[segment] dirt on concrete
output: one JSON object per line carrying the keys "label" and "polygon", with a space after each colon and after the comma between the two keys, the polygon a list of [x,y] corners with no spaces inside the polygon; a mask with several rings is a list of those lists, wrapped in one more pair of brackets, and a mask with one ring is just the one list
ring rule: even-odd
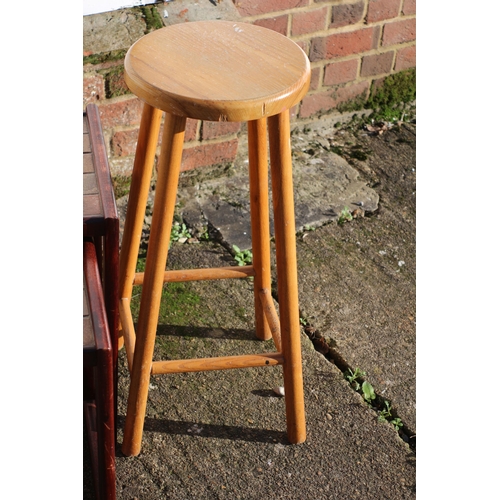
{"label": "dirt on concrete", "polygon": [[[416,125],[407,123],[373,134],[356,124],[335,128],[331,123],[319,122],[292,134],[295,172],[313,159],[325,160],[325,155],[337,155],[339,165],[343,158],[357,174],[352,180],[364,183],[363,193],[375,192],[377,203],[369,211],[354,198],[347,201],[350,216],[341,224],[339,205],[325,208],[326,219],[313,224],[298,224],[297,247],[305,397],[308,437],[304,445],[288,445],[283,400],[272,390],[283,384],[280,367],[181,374],[152,377],[141,454],[136,457],[123,457],[120,452],[129,382],[124,351],[120,352],[117,477],[117,499],[262,499],[412,499],[416,497],[415,267],[416,173]],[[155,348],[155,359],[203,357],[273,351],[272,342],[256,341],[253,332],[253,288],[250,280],[183,283],[166,287],[165,302]],[[216,240],[171,246],[168,268],[215,267],[234,264],[229,231]],[[382,422],[377,407],[368,404],[344,377],[344,371],[357,368],[365,373],[362,378],[372,385],[380,405],[387,400],[392,414]],[[84,483],[84,498],[93,498],[87,472]],[[400,426],[389,423],[400,418]]]}

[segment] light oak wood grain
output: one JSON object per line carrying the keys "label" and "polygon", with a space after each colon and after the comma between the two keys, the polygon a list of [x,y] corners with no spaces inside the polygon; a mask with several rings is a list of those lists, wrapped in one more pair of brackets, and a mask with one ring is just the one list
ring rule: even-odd
{"label": "light oak wood grain", "polygon": [[125,59],[125,81],[133,93],[152,106],[174,114],[202,120],[221,121],[248,121],[274,115],[297,104],[307,92],[310,79],[310,63],[302,49],[288,38],[274,31],[245,23],[224,21],[209,21],[177,24],[153,32],[138,40],[130,49]]}

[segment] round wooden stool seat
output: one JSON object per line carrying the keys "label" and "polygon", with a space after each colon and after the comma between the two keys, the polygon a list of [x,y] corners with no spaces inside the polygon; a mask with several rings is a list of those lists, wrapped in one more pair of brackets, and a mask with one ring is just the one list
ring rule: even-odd
{"label": "round wooden stool seat", "polygon": [[277,114],[297,104],[307,92],[310,79],[310,62],[297,44],[279,33],[249,24],[224,21],[207,21],[178,24],[155,31],[138,40],[129,50],[125,60],[125,81],[132,92],[142,100],[154,107],[178,116],[211,121],[249,121]]}

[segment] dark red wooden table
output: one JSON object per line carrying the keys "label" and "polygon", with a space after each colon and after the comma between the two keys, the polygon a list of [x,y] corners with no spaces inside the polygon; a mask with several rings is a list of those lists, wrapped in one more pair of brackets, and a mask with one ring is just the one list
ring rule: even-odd
{"label": "dark red wooden table", "polygon": [[103,135],[97,105],[89,104],[83,116],[83,236],[92,238],[96,246],[99,266],[103,282],[105,303],[114,352],[114,363],[116,368],[118,341],[117,337],[119,317],[118,306],[118,265],[119,243],[119,221]]}
{"label": "dark red wooden table", "polygon": [[84,367],[87,371],[87,376],[92,378],[92,399],[84,399],[84,415],[89,444],[96,495],[98,499],[114,500],[116,496],[115,451],[115,400],[113,364],[113,351],[104,302],[104,298],[99,270],[96,250],[93,241],[89,239],[84,239],[83,246],[83,361]]}
{"label": "dark red wooden table", "polygon": [[97,105],[90,104],[83,116],[83,195],[84,293],[83,341],[84,381],[83,395],[84,399],[84,413],[91,454],[93,474],[97,498],[110,500],[116,497],[115,474],[115,458],[117,394],[118,314],[118,270],[119,222],[102,130]]}

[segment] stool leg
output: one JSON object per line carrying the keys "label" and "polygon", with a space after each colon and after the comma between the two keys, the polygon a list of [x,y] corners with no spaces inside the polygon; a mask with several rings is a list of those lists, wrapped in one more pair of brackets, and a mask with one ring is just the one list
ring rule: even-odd
{"label": "stool leg", "polygon": [[[130,300],[132,293],[133,282],[135,274],[144,220],[157,144],[161,121],[163,112],[144,103],[131,182],[127,212],[120,254],[119,289],[119,299],[125,298]],[[120,330],[120,348],[123,344],[122,332]]]}
{"label": "stool leg", "polygon": [[162,141],[161,152],[158,167],[158,175],[147,258],[146,262],[137,331],[136,340],[122,450],[125,455],[136,455],[140,453],[155,339],[163,285],[163,277],[166,266],[172,223],[175,208],[177,189],[182,155],[186,118],[166,113]]}
{"label": "stool leg", "polygon": [[248,142],[250,198],[252,241],[253,267],[256,273],[254,280],[254,295],[256,335],[260,340],[267,340],[271,338],[271,332],[263,310],[261,299],[259,294],[262,289],[271,289],[270,256],[269,202],[268,197],[268,167],[267,144],[267,123],[265,118],[248,122]]}
{"label": "stool leg", "polygon": [[289,111],[287,110],[279,114],[268,118],[272,190],[274,217],[279,305],[282,347],[284,362],[283,368],[288,439],[293,444],[304,442],[306,437],[301,352],[297,274],[294,207],[289,116]]}

